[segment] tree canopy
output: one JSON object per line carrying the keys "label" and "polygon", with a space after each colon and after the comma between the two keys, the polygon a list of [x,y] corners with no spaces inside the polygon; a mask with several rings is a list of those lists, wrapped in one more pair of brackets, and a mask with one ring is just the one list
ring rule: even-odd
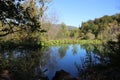
{"label": "tree canopy", "polygon": [[111,16],[106,15],[100,18],[96,18],[95,20],[90,20],[86,22],[83,22],[80,28],[80,29],[84,34],[88,34],[90,30],[92,34],[95,35],[96,39],[115,39],[116,37],[117,34],[118,36],[120,29],[120,14],[116,14]]}
{"label": "tree canopy", "polygon": [[[47,8],[45,5],[45,3],[49,3],[51,1],[49,0],[0,0],[0,21],[2,25],[1,26],[0,32],[1,32],[0,36],[4,36],[9,34],[12,33],[19,31],[24,30],[32,32],[37,31],[43,32],[44,31],[41,27],[41,23],[40,20],[44,14],[44,13]],[[27,5],[23,5],[27,3],[24,3],[28,1],[30,3],[26,6]],[[39,6],[41,7],[38,7]]]}

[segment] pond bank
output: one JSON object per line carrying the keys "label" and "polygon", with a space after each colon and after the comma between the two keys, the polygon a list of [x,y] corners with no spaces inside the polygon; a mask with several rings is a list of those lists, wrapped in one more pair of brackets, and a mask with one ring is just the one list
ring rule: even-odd
{"label": "pond bank", "polygon": [[105,41],[97,40],[47,40],[49,41],[44,40],[46,41],[34,42],[35,41],[31,42],[16,42],[12,41],[0,42],[0,48],[39,48],[47,46],[54,46],[58,45],[71,44],[100,44],[105,43]]}
{"label": "pond bank", "polygon": [[49,40],[47,41],[41,41],[41,45],[44,46],[49,46],[56,45],[69,44],[101,44],[106,41],[96,40]]}
{"label": "pond bank", "polygon": [[90,68],[89,66],[85,71],[84,69],[83,73],[82,71],[80,75],[81,80],[119,80],[120,78],[120,68],[119,67],[115,67],[108,65],[105,66],[101,64],[97,65],[96,65]]}

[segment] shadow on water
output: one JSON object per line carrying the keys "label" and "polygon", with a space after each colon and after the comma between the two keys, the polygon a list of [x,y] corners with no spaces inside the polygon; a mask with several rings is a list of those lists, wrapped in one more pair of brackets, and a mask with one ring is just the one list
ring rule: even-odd
{"label": "shadow on water", "polygon": [[[118,42],[110,41],[105,45],[81,45],[83,46],[81,47],[86,49],[87,56],[86,54],[87,58],[82,60],[82,66],[80,65],[76,65],[76,67],[80,73],[80,76],[81,80],[119,80],[120,78],[120,36],[118,36]],[[93,58],[92,53],[98,54],[97,55],[97,56],[94,55],[95,58]],[[97,60],[92,60],[94,59],[99,59]],[[100,62],[95,62],[98,61]]]}
{"label": "shadow on water", "polygon": [[7,80],[50,80],[54,79],[55,80],[60,80],[62,79],[67,80],[64,78],[56,79],[52,77],[56,77],[55,74],[61,72],[63,76],[63,77],[67,75],[68,76],[72,79],[70,80],[119,80],[120,78],[120,62],[120,37],[118,37],[118,42],[112,42],[110,41],[106,44],[108,45],[94,45],[90,44],[78,45],[80,44],[57,46],[52,46],[44,48],[27,48],[3,49],[0,50],[0,79]]}
{"label": "shadow on water", "polygon": [[48,55],[43,55],[43,52],[42,52],[44,48],[41,49],[15,49],[16,50],[10,49],[4,50],[0,50],[0,73],[1,75],[0,80],[3,80],[1,79],[6,80],[34,80],[32,79],[36,80],[44,78],[48,78],[42,74],[46,71],[48,70],[42,68],[43,64],[44,66],[46,62],[49,57]]}
{"label": "shadow on water", "polygon": [[[67,51],[69,47],[69,45],[65,45],[65,46],[56,47],[52,47],[38,48],[34,49],[36,48],[22,48],[24,47],[20,48],[13,48],[15,49],[11,48],[10,49],[8,48],[2,48],[0,51],[0,80],[2,79],[9,80],[39,80],[37,79],[44,80],[48,80],[49,75],[51,80],[53,78],[50,76],[54,76],[53,71],[55,72],[58,67],[57,62],[58,61],[64,57],[65,57]],[[49,68],[49,72],[47,75],[48,70]]]}
{"label": "shadow on water", "polygon": [[104,51],[104,47],[101,45],[97,45],[87,44],[83,44],[85,45],[81,45],[81,48],[85,49],[86,54],[85,57],[81,57],[80,59],[81,63],[79,66],[79,64],[75,64],[76,67],[79,72],[80,75],[84,70],[88,68],[92,68],[94,66],[98,64],[99,64],[103,63],[101,64],[105,63],[106,59],[105,61],[106,57],[105,58],[106,55],[101,53],[105,52]]}

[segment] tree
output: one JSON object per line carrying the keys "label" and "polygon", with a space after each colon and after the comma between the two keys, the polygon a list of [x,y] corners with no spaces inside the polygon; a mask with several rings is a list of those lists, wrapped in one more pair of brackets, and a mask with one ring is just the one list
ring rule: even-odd
{"label": "tree", "polygon": [[[13,30],[13,26],[11,25],[18,25],[23,23],[24,22],[20,21],[22,18],[22,14],[21,13],[23,12],[23,8],[20,4],[20,1],[15,3],[15,0],[10,0],[12,1],[8,0],[10,1],[6,0],[0,0],[0,21],[2,22],[2,27],[1,32],[5,32],[5,33],[0,35],[0,36],[4,36],[14,32]],[[7,24],[10,26],[8,27],[3,26],[3,25]]]}
{"label": "tree", "polygon": [[83,22],[81,28],[79,29],[83,32],[82,33],[89,35],[91,34],[88,34],[88,31],[91,30],[91,33],[94,34],[97,39],[101,39],[108,40],[110,39],[115,40],[116,35],[119,33],[120,29],[120,14],[116,14],[111,16],[106,15],[100,18],[96,18],[95,20],[90,20],[86,22]]}
{"label": "tree", "polygon": [[59,29],[57,37],[61,39],[63,38],[63,39],[68,37],[69,35],[69,31],[67,25],[65,23],[61,23],[61,26],[60,24]]}
{"label": "tree", "polygon": [[119,64],[120,58],[120,34],[118,35],[117,36],[117,41],[108,41],[107,44],[108,53],[107,51],[108,55],[108,56],[110,63],[111,64],[116,67],[120,67],[120,62]]}
{"label": "tree", "polygon": [[90,39],[91,40],[95,39],[95,35],[90,32],[92,31],[90,31],[86,34],[85,39]]}
{"label": "tree", "polygon": [[[50,2],[47,0],[40,0],[34,1],[36,0],[30,0],[30,5],[25,7],[26,6],[21,5],[27,0],[23,1],[25,0],[1,0],[0,3],[0,20],[2,23],[2,28],[0,32],[4,32],[1,34],[0,33],[0,37],[3,36],[5,36],[9,34],[23,30],[33,32],[37,31],[41,32],[45,32],[44,31],[41,27],[41,23],[43,22],[40,22],[40,20],[44,14],[44,13],[47,8],[46,6],[45,8],[45,3]],[[37,6],[36,6],[37,4],[35,3],[39,2],[40,8],[39,6],[39,11],[35,11],[37,10]],[[14,28],[16,28],[17,26],[17,30],[14,30]],[[8,25],[8,27],[5,27],[5,25]]]}
{"label": "tree", "polygon": [[80,33],[81,33],[79,28],[73,28],[75,29],[71,30],[70,37],[76,39],[78,39],[80,37]]}

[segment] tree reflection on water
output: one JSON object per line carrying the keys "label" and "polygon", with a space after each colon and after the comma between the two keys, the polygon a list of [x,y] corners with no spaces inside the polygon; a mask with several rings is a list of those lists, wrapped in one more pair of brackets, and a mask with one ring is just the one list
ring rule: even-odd
{"label": "tree reflection on water", "polygon": [[[44,48],[36,48],[38,49],[30,48],[24,48],[6,49],[0,49],[0,80],[1,80],[1,77],[5,79],[6,77],[8,80],[12,79],[13,80],[37,80],[43,78],[45,78],[42,80],[47,80],[47,76],[50,80],[52,80],[52,78],[55,74],[55,72],[61,69],[63,69],[75,76],[76,76],[77,72],[81,73],[80,74],[79,78],[81,79],[79,80],[119,80],[120,78],[120,54],[120,37],[118,37],[118,42],[109,41],[107,44],[103,45],[94,45],[90,44],[78,45],[80,44],[71,45],[55,46]],[[46,73],[48,75],[43,75]],[[77,71],[76,69],[77,67]]]}
{"label": "tree reflection on water", "polygon": [[[81,80],[119,80],[120,78],[120,36],[118,36],[118,42],[110,41],[106,44],[104,45],[81,45],[83,46],[81,47],[86,49],[87,56],[89,56],[85,59],[83,59],[82,64],[83,62],[82,67],[77,65],[77,68],[80,72],[81,70],[80,78],[81,76]],[[92,52],[97,54],[97,56],[94,55],[94,58],[93,58],[92,53]],[[93,59],[97,59],[101,62],[96,62],[97,60],[92,60]]]}
{"label": "tree reflection on water", "polygon": [[[0,51],[0,71],[1,75],[5,73],[6,71],[10,73],[9,74],[12,79],[13,80],[30,80],[34,79],[34,80],[39,78],[44,76],[41,75],[43,75],[43,71],[42,67],[46,62],[49,57],[48,55],[43,55],[43,52],[41,52],[45,50],[37,49],[18,49],[12,50],[14,49],[9,49],[5,50],[3,49],[1,50]],[[3,76],[1,77],[5,77],[7,76]]]}

